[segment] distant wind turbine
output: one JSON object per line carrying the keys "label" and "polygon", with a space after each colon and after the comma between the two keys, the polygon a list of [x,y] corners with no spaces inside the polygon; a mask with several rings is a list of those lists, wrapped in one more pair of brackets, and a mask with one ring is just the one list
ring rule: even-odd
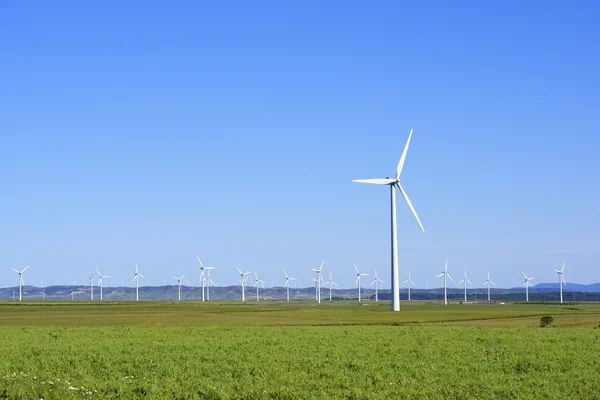
{"label": "distant wind turbine", "polygon": [[423,232],[425,232],[420,220],[407,194],[404,190],[400,183],[400,178],[403,168],[413,131],[411,128],[408,139],[398,164],[395,178],[354,180],[353,182],[386,185],[390,185],[391,201],[391,245],[392,249],[391,256],[391,281],[392,303],[392,311],[400,311],[399,281],[398,262],[397,233],[396,220],[396,208],[395,191],[394,189],[396,186],[404,198],[420,226]]}
{"label": "distant wind turbine", "polygon": [[254,285],[256,288],[256,301],[259,301],[259,285],[260,283],[264,284],[265,282],[259,279],[256,272],[254,273],[255,277],[255,285]]}
{"label": "distant wind turbine", "polygon": [[242,293],[242,302],[245,302],[245,284],[247,279],[247,275],[248,275],[253,271],[249,271],[245,273],[241,271],[237,266],[236,268],[240,274],[240,278]]}
{"label": "distant wind turbine", "polygon": [[416,286],[415,285],[411,279],[411,271],[409,271],[408,277],[409,278],[401,283],[407,283],[408,289],[408,299],[410,302],[411,298],[411,285],[414,286]]}
{"label": "distant wind turbine", "polygon": [[384,281],[378,278],[376,270],[374,271],[375,275],[374,274],[375,278],[370,285],[371,287],[374,283],[375,287],[375,299],[377,303],[378,301],[378,283],[385,283]]}
{"label": "distant wind turbine", "polygon": [[317,269],[311,268],[311,270],[317,273],[316,286],[316,299],[317,303],[320,303],[321,301],[320,284],[322,279],[321,275],[323,266],[324,265],[324,261],[323,261],[319,269]]}
{"label": "distant wind turbine", "polygon": [[467,302],[467,283],[472,284],[467,278],[467,272],[466,267],[464,273],[464,278],[460,281],[457,283],[464,283],[464,302]]}
{"label": "distant wind turbine", "polygon": [[41,283],[41,287],[42,301],[46,300],[45,299],[45,289],[43,285],[43,280]]}
{"label": "distant wind turbine", "polygon": [[355,269],[357,274],[357,278],[355,284],[357,287],[358,285],[358,301],[361,302],[361,291],[360,280],[361,276],[368,276],[369,274],[364,273],[360,273],[360,272],[354,263],[354,267]]}
{"label": "distant wind turbine", "polygon": [[98,285],[100,288],[100,299],[102,302],[103,298],[103,278],[110,278],[110,276],[102,276],[98,269],[96,269],[96,271],[99,277]]}
{"label": "distant wind turbine", "polygon": [[20,271],[12,268],[10,269],[19,275],[19,301],[22,301],[22,286],[24,285],[23,274],[29,267],[30,266],[26,266],[25,268]]}
{"label": "distant wind turbine", "polygon": [[290,282],[291,281],[295,280],[295,278],[289,277],[285,269],[284,272],[286,279],[285,284],[287,295],[287,299],[288,303],[290,300],[289,296]]}
{"label": "distant wind turbine", "polygon": [[566,263],[563,263],[561,270],[555,270],[558,274],[559,278],[560,298],[560,302],[562,305],[563,301],[563,286],[566,286],[564,278],[564,268]]}
{"label": "distant wind turbine", "polygon": [[93,274],[88,278],[90,282],[90,288],[91,298],[89,298],[93,301],[94,300],[93,295],[93,288],[94,276]]}
{"label": "distant wind turbine", "polygon": [[178,301],[182,300],[181,299],[181,282],[185,274],[183,274],[180,278],[173,276],[173,278],[177,281],[178,289]]}
{"label": "distant wind turbine", "polygon": [[455,282],[452,278],[447,271],[448,261],[447,257],[446,259],[444,271],[440,274],[435,277],[437,278],[443,276],[444,278],[444,305],[448,305],[447,298],[447,278],[448,278],[454,282]]}
{"label": "distant wind turbine", "polygon": [[210,301],[210,287],[212,283],[213,287],[215,285],[211,278],[210,277],[210,273],[212,269],[215,269],[212,267],[209,268],[211,269],[207,269],[207,283],[206,292],[207,296],[206,300],[209,301]]}
{"label": "distant wind turbine", "polygon": [[530,301],[529,300],[528,293],[528,289],[530,285],[529,281],[536,279],[532,277],[528,277],[526,273],[523,273],[524,279],[525,277],[524,284],[524,285],[526,293],[526,302]]}
{"label": "distant wind turbine", "polygon": [[337,287],[338,286],[332,279],[332,274],[330,271],[330,276],[328,281],[323,283],[325,284],[323,285],[329,285],[329,300],[331,303],[332,299],[332,285]]}
{"label": "distant wind turbine", "polygon": [[202,300],[204,303],[205,299],[205,270],[210,270],[215,268],[211,267],[205,267],[201,261],[198,255],[197,254],[197,258],[201,268],[201,272],[200,279],[199,279],[202,283]]}
{"label": "distant wind turbine", "polygon": [[484,285],[487,285],[487,294],[488,302],[490,302],[490,285],[492,285],[496,286],[496,284],[490,280],[490,275],[488,271],[488,277],[486,281],[485,283],[484,281]]}
{"label": "distant wind turbine", "polygon": [[136,283],[136,301],[139,301],[139,279],[140,277],[146,279],[146,277],[139,273],[137,263],[135,263],[135,267],[136,271],[133,279],[132,282],[135,281]]}

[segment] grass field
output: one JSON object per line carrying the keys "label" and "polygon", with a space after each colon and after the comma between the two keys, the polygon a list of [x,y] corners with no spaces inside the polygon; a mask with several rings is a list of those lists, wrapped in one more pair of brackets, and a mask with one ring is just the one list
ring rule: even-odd
{"label": "grass field", "polygon": [[[389,303],[338,303],[318,305],[306,302],[222,303],[175,303],[153,302],[129,303],[12,303],[0,303],[0,347],[3,351],[0,367],[0,395],[14,399],[138,398],[175,399],[308,399],[338,398],[373,399],[406,398],[440,399],[495,398],[559,398],[600,399],[600,328],[600,304],[586,303],[572,305],[452,304],[447,307],[431,302],[403,302],[401,313],[389,313]],[[538,328],[542,315],[552,315],[555,321],[553,330]]]}

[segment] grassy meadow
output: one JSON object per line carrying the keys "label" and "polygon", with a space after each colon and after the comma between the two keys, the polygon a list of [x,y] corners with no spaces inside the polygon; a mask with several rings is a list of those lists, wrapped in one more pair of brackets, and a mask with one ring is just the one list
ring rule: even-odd
{"label": "grassy meadow", "polygon": [[[326,303],[319,305],[307,302],[187,303],[144,302],[136,303],[31,302],[20,303],[0,303],[0,348],[3,354],[0,364],[0,396],[12,399],[146,398],[157,399],[378,399],[401,398],[413,399],[558,398],[600,399],[600,328],[600,304],[586,303],[568,305],[480,304],[451,304],[446,307],[434,302],[403,302],[401,313],[389,313],[389,303]],[[554,316],[553,329],[538,328],[542,315]]]}

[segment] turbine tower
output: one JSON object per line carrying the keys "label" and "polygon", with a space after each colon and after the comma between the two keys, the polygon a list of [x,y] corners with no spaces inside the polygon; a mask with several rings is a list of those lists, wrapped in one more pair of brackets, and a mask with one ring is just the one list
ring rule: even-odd
{"label": "turbine tower", "polygon": [[245,284],[247,277],[252,271],[251,271],[244,273],[237,267],[236,268],[240,274],[241,278],[240,279],[242,291],[242,302],[245,302]]}
{"label": "turbine tower", "polygon": [[488,271],[488,277],[484,285],[487,285],[487,292],[488,302],[490,302],[490,285],[492,285],[496,286],[496,284],[490,280],[490,276]]}
{"label": "turbine tower", "polygon": [[287,295],[287,300],[289,303],[289,294],[290,282],[291,280],[295,280],[295,278],[289,277],[285,269],[284,272],[286,279],[285,284]]}
{"label": "turbine tower", "polygon": [[323,261],[319,269],[317,269],[311,268],[311,270],[317,273],[316,286],[316,299],[317,303],[321,303],[321,299],[320,284],[322,279],[321,275],[323,266],[324,265],[324,261]]}
{"label": "turbine tower", "polygon": [[259,279],[256,273],[254,273],[255,277],[256,296],[256,301],[259,301],[259,284],[262,283],[264,284],[265,282]]}
{"label": "turbine tower", "polygon": [[523,273],[524,279],[525,277],[524,284],[524,285],[526,293],[526,302],[530,301],[529,300],[528,293],[528,289],[530,285],[529,281],[536,279],[532,277],[528,277],[526,273]]}
{"label": "turbine tower", "polygon": [[448,273],[447,270],[448,260],[446,257],[445,267],[443,272],[437,276],[435,278],[443,276],[444,278],[444,305],[448,305],[447,298],[447,279],[448,277],[451,281],[455,283],[455,282],[452,278]]}
{"label": "turbine tower", "polygon": [[408,277],[409,278],[401,283],[407,283],[408,289],[408,299],[410,302],[411,298],[411,285],[414,286],[416,286],[415,285],[411,279],[411,271],[409,271]]}
{"label": "turbine tower", "polygon": [[355,269],[357,274],[357,278],[355,283],[355,287],[357,284],[358,288],[358,301],[361,302],[361,296],[360,277],[363,276],[368,276],[369,274],[364,273],[360,273],[360,272],[354,263],[354,267]]}
{"label": "turbine tower", "polygon": [[561,270],[555,270],[558,274],[559,278],[560,298],[560,302],[562,305],[563,301],[563,285],[565,285],[564,276],[564,268],[566,263],[563,263]]}
{"label": "turbine tower", "polygon": [[413,130],[411,129],[408,139],[398,164],[395,178],[353,180],[353,182],[386,185],[390,185],[391,203],[391,275],[392,311],[400,311],[399,283],[398,260],[397,236],[396,215],[396,208],[395,191],[394,189],[396,186],[404,198],[420,226],[423,232],[425,232],[420,220],[407,194],[404,190],[400,183],[400,178],[405,161]]}
{"label": "turbine tower", "polygon": [[25,271],[30,266],[26,266],[23,270],[20,271],[12,268],[10,269],[19,275],[19,301],[22,301],[22,287],[24,283],[23,276],[23,274]]}
{"label": "turbine tower", "polygon": [[384,281],[378,278],[376,270],[375,269],[374,273],[375,278],[370,285],[371,287],[374,283],[375,285],[375,299],[377,303],[378,301],[378,283],[385,283]]}
{"label": "turbine tower", "polygon": [[328,281],[323,283],[325,284],[323,285],[329,285],[329,300],[331,303],[332,299],[332,285],[337,286],[335,287],[339,286],[332,280],[332,274],[330,271],[330,276]]}
{"label": "turbine tower", "polygon": [[466,267],[464,273],[464,278],[460,281],[457,283],[464,283],[464,302],[467,302],[467,283],[472,284],[467,278],[467,272]]}
{"label": "turbine tower", "polygon": [[140,277],[146,279],[146,277],[139,273],[137,263],[135,263],[135,267],[136,271],[133,279],[132,282],[135,281],[136,283],[136,301],[139,301],[139,279]]}
{"label": "turbine tower", "polygon": [[103,298],[103,278],[110,278],[110,276],[102,276],[98,269],[96,269],[96,271],[99,277],[98,285],[100,288],[100,299],[102,302]]}
{"label": "turbine tower", "polygon": [[178,301],[182,300],[181,299],[181,282],[185,274],[182,275],[182,276],[178,278],[174,276],[172,277],[177,281],[178,289]]}

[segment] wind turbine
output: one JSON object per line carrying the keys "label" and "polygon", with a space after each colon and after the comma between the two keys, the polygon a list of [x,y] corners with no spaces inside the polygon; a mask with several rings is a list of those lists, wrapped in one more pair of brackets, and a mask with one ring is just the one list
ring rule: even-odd
{"label": "wind turbine", "polygon": [[287,293],[287,300],[289,303],[289,295],[290,281],[295,280],[295,278],[293,278],[289,277],[286,271],[284,269],[284,273],[286,278],[285,285]]}
{"label": "wind turbine", "polygon": [[208,267],[207,270],[208,270],[207,275],[207,288],[206,286],[207,301],[211,300],[210,299],[210,289],[211,283],[214,287],[214,283],[210,277],[210,271],[215,268],[211,267]]}
{"label": "wind turbine", "polygon": [[139,301],[139,279],[140,277],[146,279],[146,277],[139,273],[137,263],[135,263],[135,267],[136,271],[133,279],[132,282],[135,281],[136,283],[136,301]]}
{"label": "wind turbine", "polygon": [[92,302],[94,298],[93,297],[93,286],[94,278],[93,273],[89,278],[90,283],[91,297]]}
{"label": "wind turbine", "polygon": [[[384,281],[378,278],[376,270],[375,271],[375,278],[371,284],[370,285],[371,287],[374,283],[375,285],[375,297],[377,303],[378,301],[378,283],[385,283]],[[360,279],[360,276],[359,277]]]}
{"label": "wind turbine", "polygon": [[177,281],[178,287],[178,301],[182,300],[181,299],[181,282],[185,274],[178,278],[174,276],[172,277]]}
{"label": "wind turbine", "polygon": [[413,131],[411,128],[408,139],[398,164],[395,178],[353,180],[353,182],[386,185],[390,185],[391,203],[391,245],[392,249],[391,256],[391,281],[392,303],[392,311],[400,311],[399,281],[398,266],[397,231],[396,220],[396,208],[395,191],[394,189],[396,186],[404,198],[420,226],[423,232],[425,232],[420,220],[407,194],[402,187],[400,183],[400,179]]}
{"label": "wind turbine", "polygon": [[457,283],[461,284],[459,283],[464,283],[464,302],[467,302],[467,283],[473,285],[467,278],[466,268],[465,267],[464,278],[460,281]]}
{"label": "wind turbine", "polygon": [[252,271],[251,271],[244,273],[237,267],[236,268],[240,274],[241,278],[240,279],[242,291],[242,302],[245,302],[245,284],[247,277]]}
{"label": "wind turbine", "polygon": [[490,280],[490,276],[488,271],[488,277],[484,285],[487,285],[488,290],[487,292],[488,298],[488,302],[490,302],[490,285],[492,285],[496,286],[495,283]]}
{"label": "wind turbine", "polygon": [[22,301],[22,287],[24,283],[23,276],[23,274],[25,271],[30,266],[26,266],[23,270],[20,271],[12,268],[10,269],[19,275],[19,301]]}
{"label": "wind turbine", "polygon": [[319,269],[317,269],[311,268],[311,270],[317,273],[316,288],[316,300],[319,304],[321,301],[320,284],[322,279],[321,274],[324,263],[324,261],[323,261]]}
{"label": "wind turbine", "polygon": [[75,284],[74,282],[72,286],[71,298],[72,302],[74,299],[74,288]]}
{"label": "wind turbine", "polygon": [[259,301],[259,283],[266,283],[263,281],[258,279],[258,277],[256,273],[254,273],[255,277],[255,282],[254,286],[256,287],[256,301]]}
{"label": "wind turbine", "polygon": [[411,298],[411,285],[414,286],[416,286],[415,285],[411,279],[411,271],[409,271],[408,277],[409,278],[401,283],[407,283],[408,289],[408,299],[410,302]]}
{"label": "wind turbine", "polygon": [[205,299],[205,278],[204,271],[214,269],[214,267],[205,267],[201,261],[198,255],[197,254],[197,258],[201,268],[201,274],[199,279],[202,283],[202,300],[204,303]]}
{"label": "wind turbine", "polygon": [[445,267],[443,272],[437,276],[435,277],[437,278],[443,276],[444,278],[444,305],[448,305],[447,298],[447,278],[450,278],[451,281],[455,283],[455,282],[449,274],[448,275],[447,268],[448,260],[446,257]]}
{"label": "wind turbine", "polygon": [[369,274],[364,273],[360,273],[360,272],[354,263],[354,267],[356,271],[357,275],[357,280],[356,278],[355,286],[358,286],[358,301],[361,302],[361,296],[360,277],[363,276],[368,276]]}
{"label": "wind turbine", "polygon": [[563,301],[563,285],[565,285],[564,276],[564,268],[566,263],[563,263],[561,270],[554,270],[558,273],[559,277],[560,297],[560,302],[562,305]]}
{"label": "wind turbine", "polygon": [[43,285],[43,280],[41,283],[41,289],[42,299],[44,302],[45,298],[45,289]]}
{"label": "wind turbine", "polygon": [[323,283],[325,284],[323,285],[329,285],[329,300],[331,303],[332,299],[332,285],[337,286],[338,286],[332,279],[332,274],[330,271],[330,276],[328,281]]}
{"label": "wind turbine", "polygon": [[526,299],[527,303],[529,301],[528,296],[528,289],[530,285],[529,281],[536,279],[532,277],[528,277],[526,273],[523,273],[524,279],[525,277],[524,284],[526,291]]}
{"label": "wind turbine", "polygon": [[98,284],[98,285],[100,288],[100,299],[102,302],[103,298],[103,278],[110,278],[110,276],[102,276],[98,269],[96,269],[96,271],[99,277]]}

